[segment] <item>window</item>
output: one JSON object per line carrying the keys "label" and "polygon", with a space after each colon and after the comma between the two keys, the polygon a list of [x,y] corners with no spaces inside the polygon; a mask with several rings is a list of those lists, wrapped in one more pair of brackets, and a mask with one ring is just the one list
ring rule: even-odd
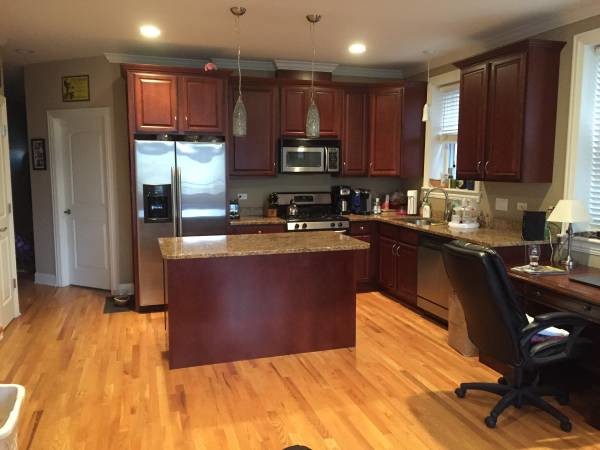
{"label": "window", "polygon": [[466,197],[479,199],[479,187],[478,183],[460,181],[456,185],[453,181],[450,189],[448,179],[450,174],[452,180],[456,180],[457,155],[460,150],[457,145],[460,96],[460,71],[455,70],[431,78],[428,87],[429,120],[426,125],[425,161],[423,187],[424,189],[441,186],[447,189],[450,197],[458,199]]}
{"label": "window", "polygon": [[593,73],[594,94],[592,98],[593,102],[591,128],[592,133],[591,158],[591,163],[589,167],[588,204],[589,213],[592,219],[590,224],[596,228],[600,228],[600,47],[596,46],[594,49],[592,69]]}

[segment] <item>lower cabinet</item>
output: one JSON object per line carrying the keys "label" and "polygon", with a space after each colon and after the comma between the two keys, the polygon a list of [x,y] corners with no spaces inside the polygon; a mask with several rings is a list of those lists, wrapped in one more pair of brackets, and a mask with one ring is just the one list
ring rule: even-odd
{"label": "lower cabinet", "polygon": [[375,268],[377,264],[376,257],[376,243],[373,237],[374,224],[366,222],[352,222],[350,230],[350,235],[354,238],[361,240],[370,244],[370,248],[357,253],[355,260],[355,268],[357,287],[357,291],[365,291],[372,290],[375,284]]}
{"label": "lower cabinet", "polygon": [[378,267],[378,282],[381,289],[409,304],[416,305],[417,301],[417,284],[418,232],[388,224],[379,224],[378,246],[379,250]]}
{"label": "lower cabinet", "polygon": [[286,228],[284,224],[266,224],[262,225],[229,225],[229,234],[252,234],[275,233],[281,233],[286,232]]}

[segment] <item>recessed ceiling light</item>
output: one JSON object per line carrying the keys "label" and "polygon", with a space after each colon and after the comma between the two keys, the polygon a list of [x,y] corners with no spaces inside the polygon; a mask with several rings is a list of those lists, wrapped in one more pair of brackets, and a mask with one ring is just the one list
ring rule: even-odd
{"label": "recessed ceiling light", "polygon": [[350,53],[355,54],[361,54],[365,52],[366,50],[366,46],[362,43],[354,43],[350,45],[348,49]]}
{"label": "recessed ceiling light", "polygon": [[139,30],[142,35],[147,38],[156,38],[161,35],[161,30],[157,27],[153,25],[148,24],[141,26]]}

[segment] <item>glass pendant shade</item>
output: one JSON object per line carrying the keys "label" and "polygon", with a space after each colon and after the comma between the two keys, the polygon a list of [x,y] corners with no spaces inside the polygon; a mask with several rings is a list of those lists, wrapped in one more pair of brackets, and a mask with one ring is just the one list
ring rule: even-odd
{"label": "glass pendant shade", "polygon": [[308,109],[306,123],[306,136],[310,138],[318,138],[320,135],[320,117],[319,112],[314,100],[312,100]]}
{"label": "glass pendant shade", "polygon": [[239,95],[234,108],[233,115],[233,136],[238,137],[242,137],[246,136],[247,130],[247,115],[245,106],[242,99],[241,95]]}

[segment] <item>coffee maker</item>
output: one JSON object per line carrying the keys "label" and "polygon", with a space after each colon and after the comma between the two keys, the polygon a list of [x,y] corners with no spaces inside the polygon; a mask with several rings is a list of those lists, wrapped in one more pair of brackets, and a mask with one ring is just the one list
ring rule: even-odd
{"label": "coffee maker", "polygon": [[350,213],[351,190],[350,186],[337,185],[332,187],[332,202],[335,213],[344,215]]}
{"label": "coffee maker", "polygon": [[351,189],[351,209],[352,213],[366,215],[371,214],[372,210],[372,201],[371,194],[370,190],[361,188]]}

